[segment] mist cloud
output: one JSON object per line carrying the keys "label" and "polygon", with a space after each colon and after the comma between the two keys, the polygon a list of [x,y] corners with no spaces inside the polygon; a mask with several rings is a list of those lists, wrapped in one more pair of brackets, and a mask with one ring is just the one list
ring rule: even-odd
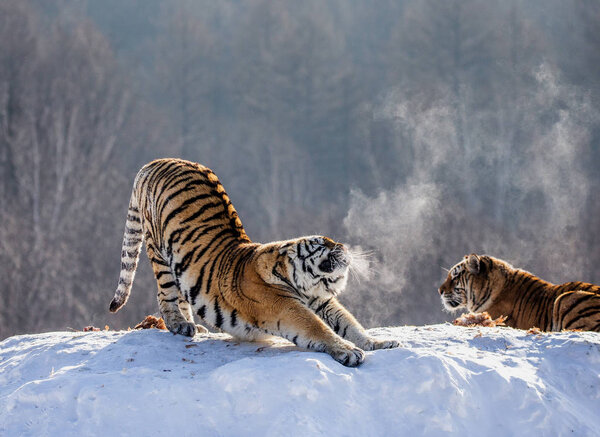
{"label": "mist cloud", "polygon": [[[443,273],[441,267],[450,267],[467,253],[476,252],[498,256],[553,281],[584,280],[586,275],[580,245],[586,237],[577,231],[590,191],[581,160],[582,150],[589,146],[592,126],[598,121],[598,115],[584,93],[575,87],[562,84],[551,66],[545,64],[532,72],[533,89],[519,96],[507,113],[491,111],[479,113],[472,108],[467,93],[452,97],[450,92],[443,93],[434,101],[425,101],[422,96],[404,98],[398,89],[391,90],[372,114],[393,124],[398,140],[396,146],[411,157],[412,173],[399,186],[372,196],[353,190],[348,212],[344,222],[350,240],[374,251],[374,278],[360,291],[353,291],[349,299],[368,300],[372,313],[382,313],[391,324],[394,317],[402,317],[404,323],[420,323],[444,320],[435,290]],[[502,117],[514,123],[509,129],[501,127]],[[458,129],[463,129],[464,143],[459,143]],[[466,112],[461,115],[457,108],[461,104]]]}

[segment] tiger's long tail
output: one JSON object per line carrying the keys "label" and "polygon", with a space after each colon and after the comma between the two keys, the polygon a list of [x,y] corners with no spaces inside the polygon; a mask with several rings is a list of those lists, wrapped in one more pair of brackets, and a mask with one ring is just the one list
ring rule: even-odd
{"label": "tiger's long tail", "polygon": [[114,296],[110,304],[110,312],[117,312],[127,301],[129,297],[135,274],[144,237],[143,234],[143,218],[139,209],[134,186],[129,205],[122,247],[121,260],[121,270],[117,288]]}

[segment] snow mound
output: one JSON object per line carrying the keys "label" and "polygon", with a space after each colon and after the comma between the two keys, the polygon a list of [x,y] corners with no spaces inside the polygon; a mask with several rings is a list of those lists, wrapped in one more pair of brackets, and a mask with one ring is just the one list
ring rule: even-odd
{"label": "snow mound", "polygon": [[464,328],[447,324],[421,327],[376,328],[370,331],[375,336],[397,338],[403,345],[398,349],[369,352],[364,364],[358,368],[345,368],[325,354],[304,351],[279,338],[267,343],[241,343],[224,334],[197,335],[193,340],[158,330],[83,333],[61,332],[11,337],[0,343],[0,435],[65,436],[103,435],[108,436],[169,435],[236,436],[310,436],[314,435],[361,436],[477,434],[504,435],[597,435],[600,425],[600,334],[576,332],[534,335],[509,328]]}

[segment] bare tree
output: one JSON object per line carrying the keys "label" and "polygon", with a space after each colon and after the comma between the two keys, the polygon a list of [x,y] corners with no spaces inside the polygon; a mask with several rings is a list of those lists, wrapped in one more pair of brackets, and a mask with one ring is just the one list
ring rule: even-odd
{"label": "bare tree", "polygon": [[[70,27],[55,23],[46,30],[35,26],[35,14],[19,2],[3,2],[1,16],[10,24],[0,29],[7,34],[0,44],[11,52],[11,59],[3,62],[0,77],[0,116],[3,175],[4,179],[0,212],[2,251],[2,275],[6,280],[7,304],[3,305],[0,325],[11,332],[61,326],[65,312],[75,314],[74,320],[86,320],[94,310],[95,293],[82,296],[81,292],[97,289],[90,281],[98,274],[94,272],[94,248],[102,247],[102,234],[93,231],[105,228],[102,221],[109,210],[120,211],[126,197],[110,194],[124,179],[115,163],[131,110],[130,93],[118,77],[116,62],[106,40],[86,21]],[[86,262],[80,264],[81,259],[91,256]]]}

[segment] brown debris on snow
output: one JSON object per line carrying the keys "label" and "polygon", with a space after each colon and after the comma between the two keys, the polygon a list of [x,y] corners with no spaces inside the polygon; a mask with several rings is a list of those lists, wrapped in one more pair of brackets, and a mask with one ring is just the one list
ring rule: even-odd
{"label": "brown debris on snow", "polygon": [[506,316],[501,316],[494,320],[490,316],[486,311],[482,313],[466,313],[462,315],[458,318],[453,321],[453,324],[457,326],[472,327],[480,326],[487,327],[505,326],[504,321],[506,320]]}
{"label": "brown debris on snow", "polygon": [[[91,325],[85,327],[80,331],[83,332],[97,332],[101,331],[101,329]],[[105,324],[104,331],[109,331],[109,326]],[[67,328],[75,332],[79,332],[78,330],[71,328]]]}
{"label": "brown debris on snow", "polygon": [[153,328],[163,330],[167,330],[166,326],[162,318],[157,318],[151,315],[147,315],[145,319],[134,327],[134,329],[151,329]]}

